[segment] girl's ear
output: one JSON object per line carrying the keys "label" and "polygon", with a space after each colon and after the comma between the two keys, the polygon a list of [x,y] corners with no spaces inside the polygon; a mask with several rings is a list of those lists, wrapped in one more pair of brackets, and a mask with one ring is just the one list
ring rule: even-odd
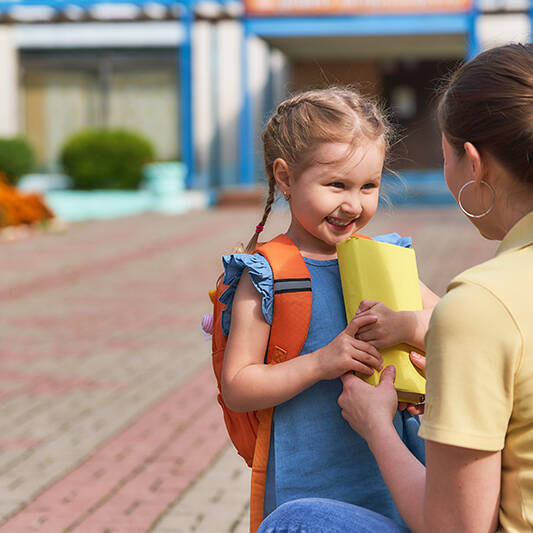
{"label": "girl's ear", "polygon": [[480,154],[476,147],[470,142],[466,142],[464,145],[465,155],[467,159],[468,169],[471,173],[471,179],[473,179],[479,183],[483,179],[484,175],[484,170]]}
{"label": "girl's ear", "polygon": [[285,160],[281,158],[276,158],[273,163],[273,174],[277,185],[282,194],[285,195],[290,194],[291,180],[291,175],[290,170]]}

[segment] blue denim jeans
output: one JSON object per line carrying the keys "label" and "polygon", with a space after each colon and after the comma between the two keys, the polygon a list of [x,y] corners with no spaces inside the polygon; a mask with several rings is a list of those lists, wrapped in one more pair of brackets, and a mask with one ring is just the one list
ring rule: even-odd
{"label": "blue denim jeans", "polygon": [[319,498],[304,498],[285,503],[272,512],[262,523],[257,533],[409,533],[408,529],[377,513],[361,507],[343,502]]}

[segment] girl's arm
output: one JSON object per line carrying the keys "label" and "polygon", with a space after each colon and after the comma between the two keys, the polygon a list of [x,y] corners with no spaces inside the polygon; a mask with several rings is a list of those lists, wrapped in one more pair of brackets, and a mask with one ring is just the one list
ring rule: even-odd
{"label": "girl's arm", "polygon": [[356,340],[354,336],[359,326],[371,323],[376,318],[370,315],[356,319],[327,346],[309,354],[303,355],[275,365],[265,365],[264,360],[270,331],[270,327],[263,317],[261,306],[261,296],[255,288],[246,270],[240,280],[234,297],[230,330],[225,352],[222,373],[222,394],[228,407],[236,411],[250,411],[271,407],[286,401],[322,379],[333,379],[351,370],[371,374],[374,368],[381,369],[381,356],[374,347],[362,341]]}
{"label": "girl's arm", "polygon": [[425,533],[429,531],[433,533],[456,531],[463,533],[492,532],[497,530],[500,494],[501,452],[490,452],[452,446],[431,441],[426,442],[426,468],[411,454],[399,437],[391,422],[397,407],[397,396],[393,386],[394,369],[390,367],[382,373],[382,381],[378,387],[370,386],[354,376],[343,376],[344,390],[339,400],[343,416],[350,424],[352,428],[365,438],[377,461],[381,472],[401,515],[411,531]]}
{"label": "girl's arm", "polygon": [[430,319],[434,308],[440,299],[437,295],[430,290],[425,284],[419,281],[423,309],[419,311],[407,311],[399,313],[401,322],[403,323],[404,338],[402,342],[406,342],[412,346],[421,350],[425,350],[425,335],[428,329]]}
{"label": "girl's arm", "polygon": [[432,291],[421,281],[419,281],[420,287],[421,296],[423,307],[423,309],[429,309],[433,310],[433,309],[439,301],[440,297]]}
{"label": "girl's arm", "polygon": [[394,311],[380,302],[369,300],[362,301],[357,313],[361,316],[372,314],[378,317],[376,322],[359,330],[357,337],[374,345],[378,350],[401,343],[406,343],[420,350],[425,351],[424,338],[427,330],[433,309],[439,301],[439,297],[420,281],[420,287],[423,309],[419,311]]}

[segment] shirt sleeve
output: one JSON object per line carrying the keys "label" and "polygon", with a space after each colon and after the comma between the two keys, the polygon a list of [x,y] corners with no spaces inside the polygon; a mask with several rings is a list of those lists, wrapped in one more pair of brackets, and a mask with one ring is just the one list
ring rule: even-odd
{"label": "shirt sleeve", "polygon": [[424,439],[467,448],[491,451],[503,449],[507,429],[513,406],[514,380],[522,349],[522,341],[519,329],[504,304],[486,288],[469,282],[461,282],[452,287],[434,310],[426,338],[427,362],[427,384],[425,412],[419,434]]}
{"label": "shirt sleeve", "polygon": [[396,245],[408,248],[412,248],[412,238],[409,236],[401,236],[397,233],[391,233],[387,234],[380,235],[373,237],[374,240],[387,243]]}
{"label": "shirt sleeve", "polygon": [[265,257],[259,254],[235,254],[222,257],[224,269],[224,278],[223,283],[229,287],[220,295],[219,301],[227,306],[221,313],[221,322],[222,330],[225,335],[229,334],[231,319],[231,313],[233,301],[236,289],[243,272],[247,269],[253,284],[256,289],[262,297],[262,311],[265,321],[270,325],[272,324],[273,308],[273,275],[271,267]]}

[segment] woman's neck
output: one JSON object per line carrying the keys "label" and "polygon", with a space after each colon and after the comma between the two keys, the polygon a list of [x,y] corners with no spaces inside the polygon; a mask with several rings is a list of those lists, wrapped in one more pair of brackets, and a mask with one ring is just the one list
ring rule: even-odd
{"label": "woman's neck", "polygon": [[502,240],[517,222],[533,210],[533,189],[529,186],[524,185],[512,186],[516,184],[511,182],[508,193],[498,201],[495,207],[495,214],[499,222],[498,227],[500,235],[499,240]]}
{"label": "woman's neck", "polygon": [[495,192],[493,200],[493,209],[487,216],[477,219],[471,219],[471,221],[485,238],[492,240],[502,240],[518,221],[533,210],[533,188],[531,184],[522,182],[514,176],[504,167],[493,158],[491,158],[488,165],[489,174],[487,180]]}

